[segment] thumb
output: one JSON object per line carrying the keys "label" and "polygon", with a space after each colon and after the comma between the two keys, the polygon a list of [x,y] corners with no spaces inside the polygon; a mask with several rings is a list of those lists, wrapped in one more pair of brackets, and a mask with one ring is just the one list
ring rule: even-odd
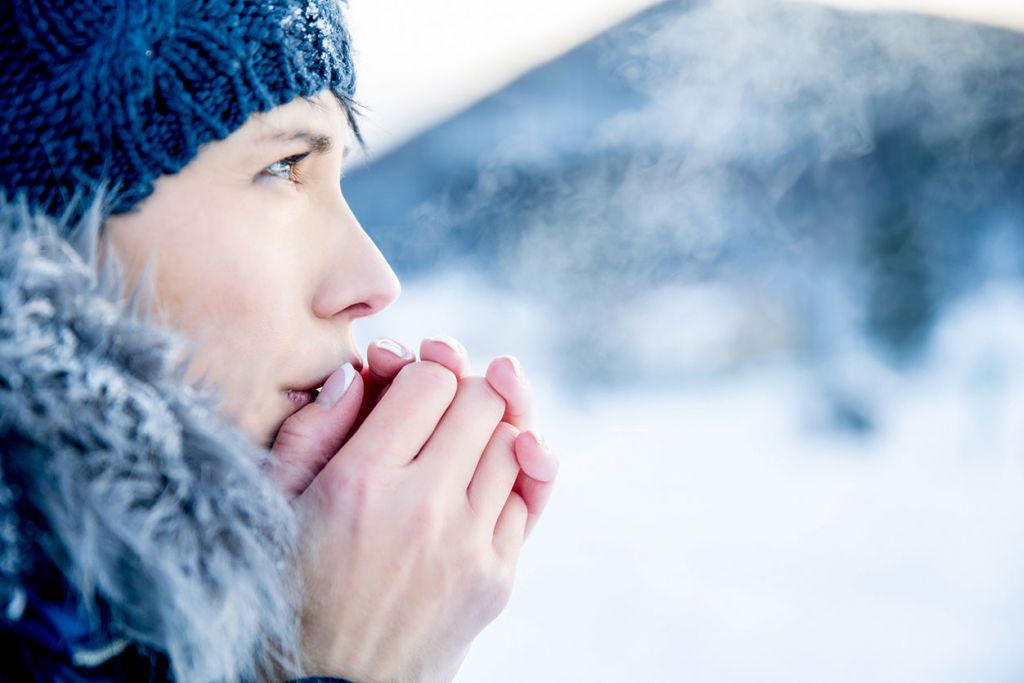
{"label": "thumb", "polygon": [[363,379],[349,362],[337,369],[326,381],[316,400],[300,409],[284,421],[271,448],[270,475],[280,489],[290,500],[302,493],[341,447],[353,429],[358,417],[364,391]]}

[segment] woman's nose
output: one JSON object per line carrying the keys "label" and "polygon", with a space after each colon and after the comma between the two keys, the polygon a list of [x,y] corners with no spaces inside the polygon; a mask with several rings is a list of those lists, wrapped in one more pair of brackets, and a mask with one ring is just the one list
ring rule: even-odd
{"label": "woman's nose", "polygon": [[332,261],[313,298],[313,311],[319,318],[330,319],[340,314],[352,319],[368,316],[380,312],[396,300],[400,293],[400,284],[396,275],[376,245],[359,224],[350,211],[346,211],[346,228],[341,230],[342,238],[332,257]]}

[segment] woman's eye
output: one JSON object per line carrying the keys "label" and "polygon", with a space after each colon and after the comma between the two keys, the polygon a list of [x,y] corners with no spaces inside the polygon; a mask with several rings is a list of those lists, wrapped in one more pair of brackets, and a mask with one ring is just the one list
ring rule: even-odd
{"label": "woman's eye", "polygon": [[265,168],[260,174],[263,175],[278,177],[287,181],[298,184],[300,180],[298,173],[298,164],[310,154],[308,152],[302,154],[290,156],[274,162]]}

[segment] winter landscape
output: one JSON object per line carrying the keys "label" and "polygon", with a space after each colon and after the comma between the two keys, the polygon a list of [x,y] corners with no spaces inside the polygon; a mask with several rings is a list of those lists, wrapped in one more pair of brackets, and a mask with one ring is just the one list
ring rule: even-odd
{"label": "winter landscape", "polygon": [[362,327],[363,343],[381,333],[411,342],[444,331],[465,342],[478,369],[498,353],[518,354],[538,393],[537,426],[562,458],[559,481],[548,511],[526,546],[510,607],[480,636],[457,681],[689,681],[1015,681],[1024,676],[1020,637],[1024,621],[1024,380],[1024,36],[1009,31],[920,16],[853,14],[809,6],[751,2],[668,2],[611,30],[358,170],[343,182],[355,210],[404,278],[404,295],[394,307]]}

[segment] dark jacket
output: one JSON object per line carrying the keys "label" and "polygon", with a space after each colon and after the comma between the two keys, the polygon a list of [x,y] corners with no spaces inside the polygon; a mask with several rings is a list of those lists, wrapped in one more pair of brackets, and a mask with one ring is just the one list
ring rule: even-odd
{"label": "dark jacket", "polygon": [[295,663],[296,649],[295,587],[287,581],[295,525],[288,505],[260,470],[268,452],[218,416],[215,391],[186,382],[184,340],[150,323],[141,297],[125,291],[120,274],[108,265],[102,277],[96,278],[96,239],[101,219],[97,206],[73,228],[31,213],[22,205],[0,198],[0,649],[0,676],[14,680],[114,681],[227,681],[255,679],[266,662]]}

